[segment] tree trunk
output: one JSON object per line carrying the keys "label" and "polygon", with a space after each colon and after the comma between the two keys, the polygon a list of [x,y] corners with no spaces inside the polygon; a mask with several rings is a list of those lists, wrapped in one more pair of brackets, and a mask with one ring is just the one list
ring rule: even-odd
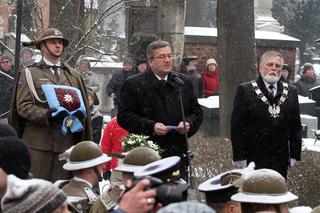
{"label": "tree trunk", "polygon": [[256,75],[256,67],[254,27],[254,4],[253,0],[218,0],[217,9],[217,15],[218,19],[217,23],[218,29],[218,50],[219,54],[218,61],[219,66],[220,96],[219,100],[220,104],[219,110],[220,122],[220,136],[230,137],[230,132],[231,116],[233,105],[233,101],[238,85],[241,83],[254,79]]}
{"label": "tree trunk", "polygon": [[158,0],[159,6],[159,28],[158,30],[160,38],[167,41],[172,45],[172,49],[175,60],[174,61],[174,66],[179,72],[180,68],[180,65],[182,61],[184,44],[184,36],[185,14],[185,0]]}

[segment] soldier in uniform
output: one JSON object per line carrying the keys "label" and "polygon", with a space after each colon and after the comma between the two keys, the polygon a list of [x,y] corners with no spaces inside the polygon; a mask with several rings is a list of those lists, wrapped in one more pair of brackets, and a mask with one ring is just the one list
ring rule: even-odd
{"label": "soldier in uniform", "polygon": [[149,148],[145,147],[138,147],[133,149],[127,154],[123,160],[123,164],[120,165],[113,170],[123,173],[122,174],[122,183],[118,183],[114,182],[110,185],[112,186],[104,192],[98,197],[97,201],[93,203],[91,211],[93,213],[97,213],[110,212],[116,207],[119,200],[125,189],[123,184],[126,184],[128,180],[132,180],[133,178],[134,171],[141,169],[143,166],[156,161],[160,159],[159,154],[155,151]]}
{"label": "soldier in uniform", "polygon": [[[32,172],[34,177],[48,180],[53,182],[59,180],[68,178],[67,173],[62,167],[63,163],[58,160],[58,155],[77,143],[84,140],[91,140],[91,121],[86,89],[84,83],[78,74],[72,70],[70,66],[60,60],[62,54],[64,49],[69,43],[58,29],[50,28],[39,34],[39,38],[35,45],[43,53],[43,59],[38,63],[33,64],[25,68],[18,74],[18,78],[13,95],[11,106],[11,113],[9,117],[10,124],[15,127],[18,133],[27,143],[30,148],[32,164]],[[83,130],[78,132],[73,133],[69,130],[65,135],[60,132],[62,122],[65,117],[65,111],[53,116],[54,109],[50,109],[41,86],[46,84],[71,86],[80,90],[85,107],[87,117],[76,115],[83,125]]]}
{"label": "soldier in uniform", "polygon": [[[71,179],[66,181],[62,181],[59,183],[55,183],[70,197],[78,197],[76,198],[69,198],[75,200],[84,200],[84,202],[80,202],[86,206],[80,206],[81,210],[88,210],[93,201],[95,201],[98,195],[94,190],[93,187],[101,181],[102,181],[103,168],[103,164],[111,160],[107,155],[103,153],[100,147],[95,143],[91,141],[84,141],[75,145],[70,153],[68,162],[64,164],[63,168],[68,171],[72,171],[74,177]],[[76,206],[79,208],[77,204]]]}

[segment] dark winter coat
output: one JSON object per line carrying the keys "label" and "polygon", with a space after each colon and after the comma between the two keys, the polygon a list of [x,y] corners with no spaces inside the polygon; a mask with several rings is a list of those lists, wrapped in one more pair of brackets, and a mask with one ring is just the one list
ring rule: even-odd
{"label": "dark winter coat", "polygon": [[202,76],[200,72],[201,71],[196,70],[192,70],[188,71],[184,66],[184,69],[181,70],[182,73],[189,76],[191,79],[195,94],[197,98],[198,98],[202,97],[203,87]]}
{"label": "dark winter coat", "polygon": [[296,87],[299,95],[308,97],[308,91],[312,88],[316,86],[320,85],[320,83],[317,79],[316,77],[312,78],[307,78],[302,75],[300,79],[296,82],[294,84]]}
{"label": "dark winter coat", "polygon": [[0,104],[1,102],[0,109],[0,119],[3,118],[7,117],[9,111],[11,98],[12,94],[12,90],[14,85],[14,78],[9,75],[1,71],[0,72]]}
{"label": "dark winter coat", "polygon": [[118,100],[120,93],[120,91],[122,87],[124,82],[128,77],[132,75],[137,74],[137,72],[133,71],[125,71],[124,69],[119,72],[114,73],[112,76],[112,77],[107,86],[107,93],[110,98],[113,92],[115,95],[114,100],[114,104],[117,105],[118,105]]}
{"label": "dark winter coat", "polygon": [[207,97],[214,95],[218,95],[219,93],[219,72],[217,67],[213,74],[207,69],[203,75],[202,79],[203,83],[203,96],[204,94],[206,98]]}
{"label": "dark winter coat", "polygon": [[178,73],[169,73],[167,82],[163,84],[159,81],[152,71],[150,69],[145,72],[127,79],[121,91],[118,114],[118,124],[131,133],[142,134],[150,136],[150,139],[159,144],[161,148],[165,150],[162,157],[177,155],[181,156],[187,152],[187,148],[185,136],[179,133],[174,130],[170,131],[167,135],[161,136],[154,134],[154,126],[156,122],[160,122],[166,125],[171,125],[176,126],[183,120],[181,110],[179,95],[179,85],[174,79],[173,75],[177,75],[185,84],[181,86],[184,110],[186,118],[186,121],[190,123],[190,130],[188,134],[189,137],[195,134],[201,125],[203,117],[201,108],[194,93],[191,80],[188,76]]}
{"label": "dark winter coat", "polygon": [[[239,86],[234,100],[231,124],[231,136],[233,151],[233,161],[247,160],[247,163],[254,161],[256,165],[256,169],[263,168],[269,168],[277,171],[286,177],[287,173],[288,162],[291,157],[300,161],[301,149],[301,125],[298,98],[296,88],[289,84],[288,97],[280,107],[281,109],[279,117],[273,119],[268,110],[268,105],[263,102],[257,96],[250,81]],[[257,81],[259,87],[263,94],[271,101],[269,94],[261,77],[259,77]],[[278,88],[277,93],[272,103],[278,102],[281,96],[283,89],[282,81],[278,81],[277,86]]]}
{"label": "dark winter coat", "polygon": [[97,109],[93,107],[90,111],[91,115],[92,133],[92,141],[98,144],[99,144],[101,137],[101,133],[103,125],[103,116]]}

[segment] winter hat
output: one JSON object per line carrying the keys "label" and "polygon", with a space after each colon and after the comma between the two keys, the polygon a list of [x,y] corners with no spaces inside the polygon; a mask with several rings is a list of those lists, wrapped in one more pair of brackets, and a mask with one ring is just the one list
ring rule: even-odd
{"label": "winter hat", "polygon": [[29,150],[27,146],[23,140],[13,136],[9,136],[5,137],[0,137],[0,167],[8,174],[13,174],[20,178],[25,179],[29,177],[30,177],[31,159]]}
{"label": "winter hat", "polygon": [[33,54],[33,53],[32,49],[27,47],[23,47],[20,52],[20,56],[22,56],[25,52],[29,52],[32,56]]}
{"label": "winter hat", "polygon": [[17,213],[15,212],[24,213],[51,213],[61,205],[67,198],[63,192],[59,188],[48,181],[40,179],[36,179],[24,180],[18,178],[13,175],[9,175],[7,178],[7,190],[1,201],[2,211],[8,213]]}
{"label": "winter hat", "polygon": [[183,61],[185,65],[188,65],[190,61],[198,60],[199,58],[197,56],[193,55],[187,55],[183,57]]}
{"label": "winter hat", "polygon": [[291,70],[288,64],[283,64],[282,70],[287,70],[290,76]]}
{"label": "winter hat", "polygon": [[4,56],[1,56],[0,61],[1,62],[5,60],[9,60],[12,61],[12,58],[6,55],[2,55]]}
{"label": "winter hat", "polygon": [[134,65],[133,64],[133,60],[130,58],[124,58],[123,63],[123,65],[128,64]]}
{"label": "winter hat", "polygon": [[215,64],[217,66],[216,60],[213,58],[209,58],[211,59],[208,59],[206,63],[206,67],[208,67],[208,65],[213,64]]}
{"label": "winter hat", "polygon": [[311,69],[313,70],[314,69],[312,64],[310,63],[305,63],[303,66],[303,74],[307,71]]}
{"label": "winter hat", "polygon": [[183,202],[173,203],[159,210],[158,213],[179,213],[183,212],[186,213],[195,213],[193,212],[202,213],[215,213],[215,211],[206,205],[201,203],[189,201],[185,201]]}
{"label": "winter hat", "polygon": [[14,128],[11,126],[7,124],[0,124],[0,137],[13,136],[17,137],[17,134]]}
{"label": "winter hat", "polygon": [[140,66],[138,65],[145,63],[147,64],[147,60],[145,59],[137,59],[136,62],[136,66]]}

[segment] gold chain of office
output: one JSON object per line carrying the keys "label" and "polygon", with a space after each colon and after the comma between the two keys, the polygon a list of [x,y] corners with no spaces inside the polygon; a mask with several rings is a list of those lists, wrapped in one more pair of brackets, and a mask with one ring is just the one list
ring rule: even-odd
{"label": "gold chain of office", "polygon": [[256,81],[252,81],[251,83],[253,87],[258,98],[267,105],[268,105],[268,110],[271,116],[271,117],[275,118],[279,117],[280,111],[281,110],[280,106],[284,103],[288,96],[288,90],[289,92],[288,85],[288,84],[284,82],[281,82],[283,86],[283,89],[282,94],[278,102],[273,104],[271,104],[264,94],[263,94],[258,85]]}

